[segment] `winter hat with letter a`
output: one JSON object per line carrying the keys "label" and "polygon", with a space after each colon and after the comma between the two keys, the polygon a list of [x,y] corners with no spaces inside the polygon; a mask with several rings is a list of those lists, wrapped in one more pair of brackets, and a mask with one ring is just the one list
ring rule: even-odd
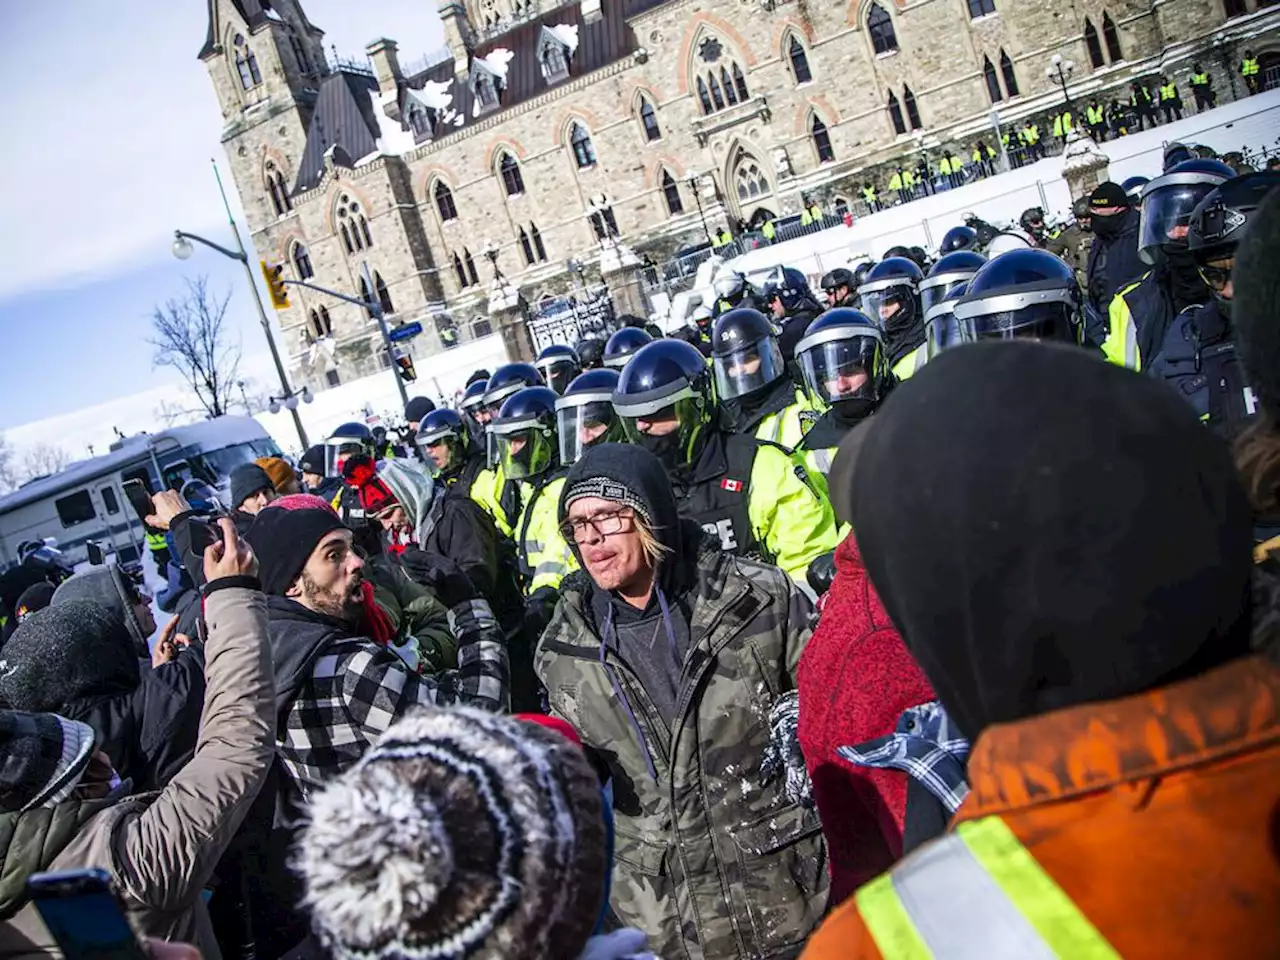
{"label": "winter hat with letter a", "polygon": [[555,729],[469,708],[426,709],[393,725],[353,768],[314,797],[296,865],[306,882],[306,902],[329,955],[338,958],[428,956],[442,960],[481,956],[493,960],[570,960],[579,956],[597,924],[611,867],[603,797],[596,775],[582,750]]}

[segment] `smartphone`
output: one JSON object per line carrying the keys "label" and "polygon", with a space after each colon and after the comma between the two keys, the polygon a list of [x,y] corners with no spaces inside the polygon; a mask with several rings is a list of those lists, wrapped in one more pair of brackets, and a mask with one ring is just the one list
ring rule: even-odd
{"label": "smartphone", "polygon": [[123,482],[123,490],[138,518],[145,521],[146,517],[154,514],[154,505],[151,497],[142,481],[134,478]]}
{"label": "smartphone", "polygon": [[93,540],[86,541],[86,550],[89,562],[92,566],[100,566],[106,564],[106,551],[100,542]]}
{"label": "smartphone", "polygon": [[111,888],[109,875],[100,868],[32,874],[27,881],[27,889],[35,907],[66,960],[148,960],[148,955],[138,940]]}

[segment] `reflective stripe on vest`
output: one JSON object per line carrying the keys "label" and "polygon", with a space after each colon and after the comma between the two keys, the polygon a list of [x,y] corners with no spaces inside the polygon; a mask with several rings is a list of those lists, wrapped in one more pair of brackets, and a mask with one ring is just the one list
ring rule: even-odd
{"label": "reflective stripe on vest", "polygon": [[882,956],[896,960],[975,960],[1006,957],[1021,960],[1053,960],[1062,956],[1080,960],[1120,960],[1120,956],[998,816],[961,824],[956,831],[926,847],[855,894],[858,909]]}
{"label": "reflective stripe on vest", "polygon": [[144,533],[146,543],[150,551],[155,552],[166,549],[167,545],[164,533],[161,532],[157,533]]}
{"label": "reflective stripe on vest", "polygon": [[813,465],[820,474],[825,477],[829,475],[836,454],[839,448],[826,448],[811,450],[807,451]]}

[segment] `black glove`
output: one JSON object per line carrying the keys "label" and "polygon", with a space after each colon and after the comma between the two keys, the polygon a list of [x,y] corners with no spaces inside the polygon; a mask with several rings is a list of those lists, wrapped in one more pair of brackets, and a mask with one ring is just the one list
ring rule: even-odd
{"label": "black glove", "polygon": [[809,585],[814,591],[816,595],[820,597],[828,591],[836,575],[836,567],[834,557],[834,551],[817,556],[812,560],[807,569],[806,578]]}
{"label": "black glove", "polygon": [[413,581],[431,590],[446,607],[451,608],[459,604],[478,599],[478,592],[470,580],[455,562],[441,554],[429,553],[415,546],[405,548],[401,558],[405,571]]}

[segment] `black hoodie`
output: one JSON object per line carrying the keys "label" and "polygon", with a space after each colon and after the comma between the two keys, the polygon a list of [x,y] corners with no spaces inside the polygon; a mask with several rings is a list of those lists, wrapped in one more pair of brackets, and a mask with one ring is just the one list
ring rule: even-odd
{"label": "black hoodie", "polygon": [[1188,405],[1164,385],[1067,347],[1015,342],[979,344],[944,353],[898,389],[879,411],[862,446],[853,482],[852,523],[869,574],[887,609],[951,716],[971,739],[990,726],[1081,703],[1124,697],[1186,677],[1247,652],[1251,533],[1249,508],[1224,444],[1200,425]]}

